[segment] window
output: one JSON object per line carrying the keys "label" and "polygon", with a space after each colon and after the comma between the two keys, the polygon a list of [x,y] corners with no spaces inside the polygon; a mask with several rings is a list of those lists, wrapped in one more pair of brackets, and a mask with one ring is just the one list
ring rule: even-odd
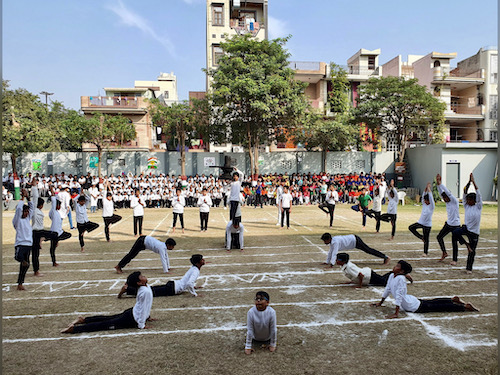
{"label": "window", "polygon": [[497,131],[490,131],[490,141],[496,141],[494,142],[498,141],[498,138]]}
{"label": "window", "polygon": [[331,163],[332,169],[341,169],[342,167],[342,161],[340,160],[333,160]]}
{"label": "window", "polygon": [[434,61],[434,66],[433,64],[434,68],[439,67],[440,67],[440,62],[441,61],[438,60]]}
{"label": "window", "polygon": [[376,56],[368,56],[368,69],[370,70],[374,70],[375,68],[375,62]]}
{"label": "window", "polygon": [[490,95],[490,99],[489,118],[492,119],[496,120],[498,117],[498,95]]}
{"label": "window", "polygon": [[212,48],[213,52],[212,57],[213,62],[212,63],[213,66],[217,66],[218,64],[219,59],[223,56],[223,51],[220,45],[213,45]]}
{"label": "window", "polygon": [[397,136],[396,132],[388,132],[390,133],[386,133],[386,151],[399,151],[399,145],[397,140]]}
{"label": "window", "polygon": [[223,7],[223,5],[217,4],[213,4],[212,7],[212,26],[224,26]]}
{"label": "window", "polygon": [[281,160],[281,168],[285,170],[291,170],[293,165],[293,164],[291,160]]}
{"label": "window", "polygon": [[164,99],[169,99],[169,91],[164,91],[164,95],[163,93]]}
{"label": "window", "polygon": [[490,60],[490,83],[495,84],[499,83],[498,82],[498,55],[491,55]]}
{"label": "window", "polygon": [[355,163],[355,169],[360,170],[358,169],[363,169],[364,171],[365,167],[365,160],[356,160]]}
{"label": "window", "polygon": [[125,166],[125,159],[119,159],[119,166]]}

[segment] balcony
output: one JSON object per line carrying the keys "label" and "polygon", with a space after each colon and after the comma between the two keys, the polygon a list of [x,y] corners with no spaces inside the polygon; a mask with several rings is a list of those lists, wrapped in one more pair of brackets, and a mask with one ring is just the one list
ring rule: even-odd
{"label": "balcony", "polygon": [[81,96],[81,108],[83,112],[92,112],[115,113],[134,113],[143,114],[147,112],[147,104],[143,97],[131,97],[91,96]]}
{"label": "balcony", "polygon": [[484,69],[472,72],[468,72],[462,71],[458,68],[452,69],[441,67],[435,67],[433,74],[433,84],[442,84],[446,83],[452,85],[452,88],[460,90],[476,85],[484,84],[485,81],[484,76]]}
{"label": "balcony", "polygon": [[346,70],[349,79],[356,79],[360,80],[367,79],[371,77],[376,77],[381,76],[380,67],[373,65],[362,66],[356,65],[343,65],[342,68]]}
{"label": "balcony", "polygon": [[236,31],[238,35],[250,34],[255,37],[259,33],[260,29],[264,29],[264,25],[262,25],[258,22],[254,21],[255,22],[250,22],[248,18],[242,19],[232,18],[234,19],[230,19],[230,27]]}

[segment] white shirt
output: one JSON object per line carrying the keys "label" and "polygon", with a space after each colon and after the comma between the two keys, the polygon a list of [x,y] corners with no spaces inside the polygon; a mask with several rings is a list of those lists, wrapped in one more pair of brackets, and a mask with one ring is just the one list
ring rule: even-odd
{"label": "white shirt", "polygon": [[143,329],[145,328],[145,324],[150,315],[150,313],[153,301],[153,295],[150,285],[139,287],[136,299],[136,303],[133,308],[133,316],[138,325],[138,328]]}
{"label": "white shirt", "polygon": [[38,202],[39,194],[38,188],[33,186],[31,192],[32,196],[32,200],[34,208],[34,214],[32,220],[32,230],[43,230],[44,228],[44,214],[41,210],[36,207]]}
{"label": "white shirt", "polygon": [[105,194],[102,200],[103,209],[102,216],[105,217],[112,217],[113,215],[114,207],[114,203],[112,199],[110,200],[107,199],[106,194]]}
{"label": "white shirt", "polygon": [[50,231],[57,232],[59,236],[63,233],[62,224],[62,220],[59,211],[56,210],[56,203],[57,199],[54,195],[51,198],[51,209],[49,212],[49,217],[52,221]]}
{"label": "white shirt", "polygon": [[420,300],[413,296],[407,294],[407,285],[406,279],[404,275],[399,275],[395,276],[392,272],[388,280],[387,284],[383,293],[382,298],[387,298],[391,293],[395,301],[395,305],[401,307],[404,311],[411,312],[415,312],[419,307],[421,303]]}
{"label": "white shirt", "polygon": [[240,180],[236,181],[231,182],[230,192],[229,199],[231,201],[239,201],[240,192],[241,188],[241,184]]}
{"label": "white shirt", "polygon": [[[432,192],[427,192],[422,195],[421,201],[422,203],[422,210],[421,215],[418,221],[418,223],[424,226],[428,227],[432,227],[432,216],[434,211],[435,205]],[[431,203],[427,205],[424,201],[424,198],[425,194],[428,194],[430,202]]]}
{"label": "white shirt", "polygon": [[356,239],[354,235],[344,235],[340,236],[333,236],[329,247],[329,251],[326,262],[327,263],[335,264],[336,260],[337,254],[340,250],[348,250],[356,248]]}
{"label": "white shirt", "polygon": [[144,214],[144,207],[145,203],[143,197],[140,196],[138,197],[134,195],[131,199],[130,202],[130,207],[133,208],[133,216],[136,217],[143,216]]}
{"label": "white shirt", "polygon": [[32,246],[33,236],[32,227],[30,222],[33,216],[34,212],[33,202],[28,202],[29,209],[29,213],[26,218],[22,218],[24,202],[22,199],[17,205],[14,217],[12,223],[16,231],[15,243],[15,247],[20,246]]}
{"label": "white shirt", "polygon": [[161,260],[162,264],[163,270],[166,274],[170,268],[168,255],[167,252],[167,248],[165,242],[160,241],[151,236],[145,236],[144,244],[145,248],[150,250],[160,255]]}
{"label": "white shirt", "polygon": [[231,242],[232,234],[239,234],[240,249],[244,249],[244,237],[243,235],[244,231],[244,227],[242,223],[240,222],[238,228],[234,228],[232,224],[232,220],[229,220],[229,221],[226,227],[226,249],[230,250],[231,248]]}
{"label": "white shirt", "polygon": [[356,265],[350,261],[349,261],[341,267],[341,270],[347,278],[354,282],[359,283],[359,272],[364,276],[363,278],[362,285],[368,285],[370,281],[371,277],[371,272],[372,270],[368,267],[361,268]]}
{"label": "white shirt", "polygon": [[277,332],[276,313],[274,309],[269,306],[263,311],[258,311],[255,305],[247,312],[247,331],[245,349],[252,349],[252,340],[263,341],[270,340],[270,346],[276,346],[277,336]]}
{"label": "white shirt", "polygon": [[381,212],[381,207],[382,197],[380,193],[380,188],[379,191],[379,195],[375,196],[374,196],[372,201],[373,203],[372,210],[376,212]]}
{"label": "white shirt", "polygon": [[287,193],[283,193],[281,196],[281,207],[284,208],[290,208],[292,203],[293,198],[291,194],[289,192]]}
{"label": "white shirt", "polygon": [[61,204],[60,210],[59,210],[61,217],[65,217],[69,213],[70,207],[70,198],[71,200],[70,194],[65,190],[63,190],[59,192],[57,196],[58,200],[60,200]]}
{"label": "white shirt", "polygon": [[196,281],[200,274],[200,269],[193,265],[184,275],[181,280],[174,282],[175,288],[175,294],[179,294],[187,290],[194,296],[198,296],[194,288]]}
{"label": "white shirt", "polygon": [[206,195],[201,195],[198,199],[197,206],[198,204],[200,212],[209,212],[210,210],[210,206],[212,206],[212,201],[209,195],[208,194]]}
{"label": "white shirt", "polygon": [[339,200],[338,192],[334,190],[333,191],[329,190],[326,194],[326,203],[330,204],[331,205],[335,205],[335,202]]}
{"label": "white shirt", "polygon": [[89,221],[87,213],[86,203],[82,205],[78,203],[78,196],[77,196],[73,199],[75,210],[76,222],[80,224],[83,224]]}
{"label": "white shirt", "polygon": [[174,213],[182,213],[184,212],[185,200],[184,196],[180,195],[181,196],[174,196],[172,199],[173,214]]}
{"label": "white shirt", "polygon": [[464,223],[469,231],[479,235],[480,231],[480,227],[481,213],[483,204],[481,195],[479,189],[476,189],[476,203],[471,206],[466,203],[466,195],[464,192],[463,199],[463,203],[465,211]]}
{"label": "white shirt", "polygon": [[446,202],[447,220],[447,224],[451,226],[460,226],[459,206],[459,202],[457,198],[453,196],[453,195],[443,184],[439,184],[437,188],[440,195],[444,192],[448,196],[450,200],[449,202]]}

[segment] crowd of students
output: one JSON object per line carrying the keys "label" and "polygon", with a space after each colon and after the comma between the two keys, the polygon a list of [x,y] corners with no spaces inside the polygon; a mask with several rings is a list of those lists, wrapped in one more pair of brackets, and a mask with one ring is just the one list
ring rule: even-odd
{"label": "crowd of students", "polygon": [[[58,266],[54,253],[58,242],[71,237],[71,233],[62,230],[62,221],[67,216],[71,229],[79,229],[80,251],[84,251],[84,233],[94,231],[100,224],[90,222],[87,215],[87,201],[94,212],[101,197],[106,240],[110,241],[109,226],[122,218],[113,212],[120,196],[129,195],[127,206],[134,210],[134,235],[138,237],[128,254],[120,260],[115,269],[117,273],[123,273],[123,268],[143,250],[148,249],[159,254],[164,272],[169,273],[171,269],[168,254],[176,245],[175,239],[169,238],[164,242],[142,234],[142,217],[145,207],[158,207],[162,194],[166,194],[173,210],[173,233],[178,219],[184,231],[183,213],[189,197],[200,209],[201,232],[207,230],[208,215],[214,196],[229,207],[229,221],[226,228],[226,250],[243,249],[243,227],[240,207],[252,197],[260,204],[266,204],[257,197],[273,193],[270,203],[278,206],[278,223],[282,228],[290,226],[290,215],[294,200],[293,192],[314,192],[312,201],[330,216],[330,226],[332,226],[334,207],[340,199],[342,189],[357,190],[356,204],[351,207],[362,214],[362,226],[366,226],[366,217],[375,218],[377,233],[383,220],[392,223],[391,240],[395,234],[398,198],[393,179],[387,187],[384,176],[310,174],[296,175],[264,175],[256,180],[246,179],[241,171],[234,170],[232,181],[219,180],[212,176],[195,176],[184,179],[173,176],[152,176],[112,175],[101,180],[60,176],[51,177],[33,176],[24,181],[19,202],[12,222],[16,231],[15,258],[20,264],[17,290],[24,290],[23,283],[32,256],[36,276],[40,276],[38,258],[41,242],[50,240],[53,266]],[[395,297],[396,312],[387,318],[397,318],[400,310],[420,313],[442,311],[479,311],[472,304],[463,302],[458,297],[429,300],[420,300],[406,293],[406,280],[412,281],[410,274],[412,267],[403,260],[399,261],[388,274],[380,275],[369,269],[361,269],[351,262],[347,253],[339,252],[356,248],[383,260],[384,265],[389,263],[390,257],[369,246],[358,235],[333,236],[326,232],[320,239],[329,247],[326,263],[329,267],[340,265],[344,274],[359,287],[366,285],[385,286],[381,301],[374,306],[380,306],[390,293]],[[61,333],[74,333],[123,328],[148,328],[153,297],[177,295],[185,291],[197,296],[195,283],[205,262],[202,255],[196,254],[191,257],[192,266],[180,281],[169,281],[166,285],[150,288],[146,277],[139,272],[132,273],[117,297],[128,295],[136,296],[136,305],[117,315],[110,316],[78,317]],[[446,204],[448,219],[438,236],[442,252],[441,262],[448,256],[443,237],[452,232],[453,258],[452,265],[457,265],[458,243],[466,246],[468,253],[466,272],[471,273],[478,241],[482,204],[481,194],[472,174],[464,190],[465,224],[461,227],[458,212],[458,201],[442,183],[439,174],[436,178],[440,194]],[[270,298],[266,291],[258,291],[255,298],[255,306],[247,313],[247,335],[244,353],[251,354],[256,346],[263,346],[273,352],[276,348],[277,337],[276,312],[269,306]],[[434,203],[429,183],[422,197],[422,213],[417,223],[410,225],[409,230],[424,242],[424,255],[427,255]],[[50,230],[44,230],[43,194],[50,196],[51,206],[49,216],[52,222]],[[381,214],[382,202],[386,195],[389,201],[387,213]],[[71,220],[71,201],[76,214],[76,228]],[[160,199],[150,197],[158,191]],[[476,192],[468,192],[472,184]]]}

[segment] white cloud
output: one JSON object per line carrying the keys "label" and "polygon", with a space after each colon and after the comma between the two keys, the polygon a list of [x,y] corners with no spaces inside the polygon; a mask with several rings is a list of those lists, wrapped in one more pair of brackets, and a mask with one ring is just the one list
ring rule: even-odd
{"label": "white cloud", "polygon": [[127,26],[137,28],[145,34],[158,42],[163,45],[172,56],[176,56],[175,49],[173,44],[167,37],[163,37],[157,34],[157,33],[149,24],[148,20],[147,20],[126,7],[121,0],[118,0],[116,4],[107,7],[120,18],[121,23]]}
{"label": "white cloud", "polygon": [[268,16],[269,30],[269,37],[270,39],[274,39],[280,37],[285,37],[289,35],[290,33],[289,27],[287,22],[276,18],[271,16]]}

